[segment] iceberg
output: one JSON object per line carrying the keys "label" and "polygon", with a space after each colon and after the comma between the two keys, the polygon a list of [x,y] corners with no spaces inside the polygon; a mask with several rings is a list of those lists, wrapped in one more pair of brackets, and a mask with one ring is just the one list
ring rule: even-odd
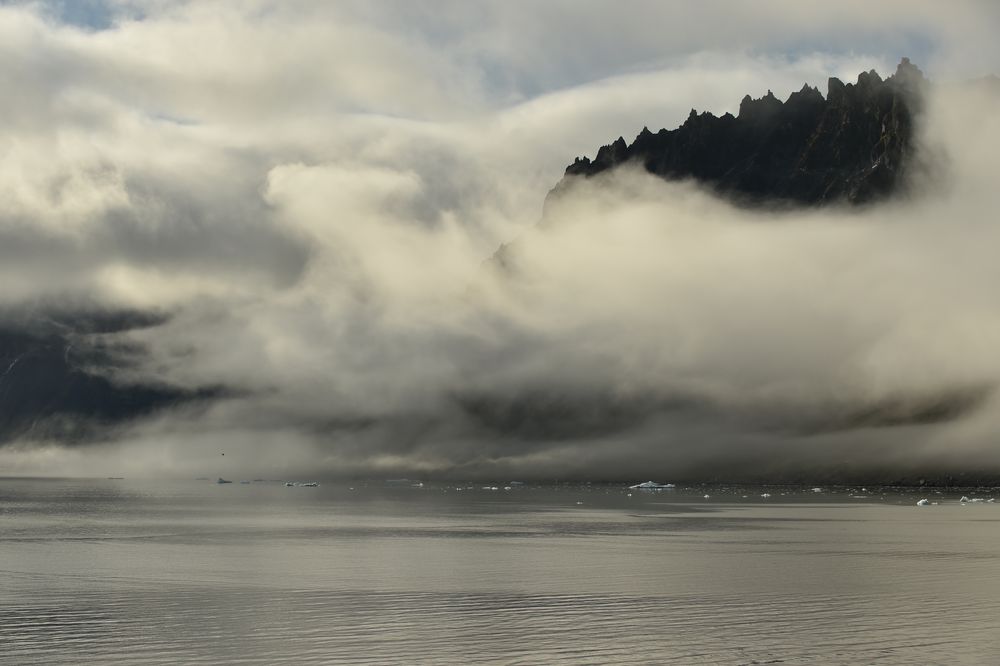
{"label": "iceberg", "polygon": [[634,489],[643,490],[649,490],[670,489],[675,488],[675,485],[670,483],[662,484],[652,481],[648,481],[629,486],[629,489],[636,490]]}

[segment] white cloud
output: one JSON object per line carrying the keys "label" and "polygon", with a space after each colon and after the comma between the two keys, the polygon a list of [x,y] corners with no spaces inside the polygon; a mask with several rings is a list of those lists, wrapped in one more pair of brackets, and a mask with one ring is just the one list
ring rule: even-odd
{"label": "white cloud", "polygon": [[[625,173],[578,198],[563,220],[535,230],[543,198],[569,160],[617,137],[679,124],[690,110],[733,111],[744,93],[786,95],[808,81],[824,90],[826,77],[891,66],[898,48],[923,47],[929,74],[972,74],[996,62],[987,4],[893,3],[801,6],[797,3],[616,5],[471,3],[313,3],[129,3],[108,30],[85,30],[58,24],[31,6],[0,7],[0,80],[19,93],[0,99],[0,274],[3,303],[82,298],[108,305],[167,308],[176,313],[171,323],[135,335],[151,349],[145,374],[185,386],[226,385],[234,396],[203,411],[178,412],[118,434],[168,468],[183,469],[206,460],[197,450],[211,441],[249,442],[255,459],[341,469],[437,468],[551,470],[565,464],[615,473],[634,461],[699,467],[721,459],[836,458],[844,451],[887,462],[912,445],[927,461],[956,446],[988,462],[989,408],[950,426],[801,436],[818,419],[847,419],[858,405],[996,383],[1000,370],[990,354],[1000,335],[989,288],[999,277],[992,261],[996,128],[991,98],[933,101],[929,140],[948,157],[950,180],[923,198],[854,215],[833,211],[768,216],[738,210],[690,187]],[[616,404],[608,421],[635,402],[654,405],[616,430],[551,437],[487,435],[463,399],[550,399]],[[500,282],[483,262],[500,243],[515,239],[520,274]],[[987,61],[968,58],[977,43]]]}

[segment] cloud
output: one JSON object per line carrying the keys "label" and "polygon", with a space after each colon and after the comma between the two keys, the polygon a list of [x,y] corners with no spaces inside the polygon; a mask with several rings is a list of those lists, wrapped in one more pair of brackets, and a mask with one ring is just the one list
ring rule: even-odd
{"label": "cloud", "polygon": [[[352,3],[106,3],[111,18],[103,28],[68,26],[37,3],[0,7],[0,78],[20,93],[0,100],[6,123],[0,131],[0,305],[55,302],[168,312],[165,324],[113,336],[142,346],[148,353],[124,378],[191,388],[226,386],[225,398],[166,412],[107,432],[105,443],[70,453],[48,443],[24,442],[3,452],[3,465],[20,471],[105,463],[127,454],[133,469],[189,473],[215,463],[220,447],[250,475],[310,471],[347,474],[628,475],[657,466],[676,474],[791,473],[796,470],[1000,467],[989,445],[1000,368],[992,358],[1000,330],[989,287],[999,278],[990,250],[995,246],[996,99],[989,93],[938,87],[925,123],[925,154],[940,158],[913,198],[860,212],[838,210],[773,213],[740,210],[687,183],[668,183],[628,170],[591,182],[537,227],[543,198],[568,162],[623,134],[678,125],[690,110],[734,110],[743,94],[779,94],[877,66],[884,74],[903,48],[923,50],[930,75],[974,75],[998,63],[988,25],[991,5],[914,3],[800,8],[794,3],[731,5],[547,3],[531,11],[505,3]],[[486,258],[511,239],[515,274],[498,273]],[[970,62],[971,45],[980,44],[984,60]]]}

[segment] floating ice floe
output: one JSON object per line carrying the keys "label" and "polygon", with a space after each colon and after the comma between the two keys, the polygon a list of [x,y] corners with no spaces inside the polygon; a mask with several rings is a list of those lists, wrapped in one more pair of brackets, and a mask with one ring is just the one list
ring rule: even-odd
{"label": "floating ice floe", "polygon": [[771,494],[766,492],[759,495],[763,498],[767,498],[771,497]]}
{"label": "floating ice floe", "polygon": [[926,499],[921,499],[917,501],[916,505],[919,506],[926,506],[930,504],[928,500]]}
{"label": "floating ice floe", "polygon": [[652,481],[648,481],[629,486],[629,489],[652,490],[675,488],[675,485],[670,483],[662,484]]}
{"label": "floating ice floe", "polygon": [[814,487],[810,490],[815,493],[819,493],[823,492],[823,488],[819,487]]}
{"label": "floating ice floe", "polygon": [[966,496],[963,495],[959,501],[964,504],[970,502],[970,499]]}

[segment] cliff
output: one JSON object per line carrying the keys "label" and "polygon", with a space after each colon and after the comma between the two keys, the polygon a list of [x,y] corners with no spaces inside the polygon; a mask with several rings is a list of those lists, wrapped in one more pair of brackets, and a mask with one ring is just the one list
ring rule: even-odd
{"label": "cliff", "polygon": [[914,150],[914,119],[919,113],[926,80],[918,68],[904,57],[893,75],[884,80],[873,70],[861,74],[853,85],[830,77],[825,98],[817,88],[806,85],[783,102],[770,92],[757,100],[745,95],[736,116],[692,112],[678,129],[652,132],[645,127],[630,145],[622,137],[600,148],[594,159],[578,158],[566,168],[565,175],[549,195],[556,198],[570,189],[577,179],[591,177],[621,165],[635,164],[656,175],[671,180],[692,179],[742,203],[790,202],[794,204],[819,205],[836,202],[860,204],[883,199],[899,189]]}

